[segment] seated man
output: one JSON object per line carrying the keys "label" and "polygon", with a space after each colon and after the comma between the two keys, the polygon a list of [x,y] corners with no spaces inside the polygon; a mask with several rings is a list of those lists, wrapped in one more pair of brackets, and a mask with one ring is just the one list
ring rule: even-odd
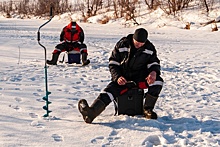
{"label": "seated man", "polygon": [[91,106],[89,106],[86,100],[82,99],[78,102],[78,106],[79,110],[82,115],[85,122],[90,123],[114,100],[126,89],[126,83],[129,81],[133,81],[137,84],[140,89],[144,89],[149,88],[145,96],[145,100],[143,108],[143,113],[145,118],[152,119],[157,119],[157,114],[153,110],[162,88],[163,84],[163,80],[160,75],[160,60],[158,59],[156,50],[154,46],[148,39],[148,32],[143,28],[138,28],[134,34],[130,34],[126,37],[124,37],[118,41],[113,50],[109,59],[109,67],[112,79],[112,80],[107,86],[101,94],[96,98]]}
{"label": "seated man", "polygon": [[47,64],[53,65],[57,65],[57,61],[59,56],[61,52],[65,51],[69,52],[71,51],[82,55],[82,64],[84,65],[88,65],[90,62],[90,60],[87,60],[87,54],[88,56],[87,50],[87,46],[83,43],[84,41],[84,33],[82,28],[75,22],[71,22],[66,26],[64,27],[60,35],[60,39],[61,43],[56,46],[54,51],[53,52],[52,60],[47,60]]}

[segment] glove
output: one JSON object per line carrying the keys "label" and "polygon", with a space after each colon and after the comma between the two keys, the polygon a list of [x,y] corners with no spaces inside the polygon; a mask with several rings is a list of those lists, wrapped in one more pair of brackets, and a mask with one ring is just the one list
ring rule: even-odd
{"label": "glove", "polygon": [[145,80],[144,82],[140,82],[138,83],[138,87],[141,89],[147,89],[148,88],[148,84]]}

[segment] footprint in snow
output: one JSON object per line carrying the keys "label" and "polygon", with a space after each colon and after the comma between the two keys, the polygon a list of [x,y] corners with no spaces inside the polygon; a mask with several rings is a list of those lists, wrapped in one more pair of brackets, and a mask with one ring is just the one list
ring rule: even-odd
{"label": "footprint in snow", "polygon": [[118,136],[118,132],[114,130],[108,135],[110,136],[106,139],[110,142],[114,142],[112,141],[120,139],[122,138]]}
{"label": "footprint in snow", "polygon": [[66,98],[73,101],[78,101],[80,99],[76,98]]}
{"label": "footprint in snow", "polygon": [[151,135],[153,136],[149,136],[143,141],[142,145],[151,145],[156,146],[161,145],[161,143],[160,138],[156,135]]}
{"label": "footprint in snow", "polygon": [[20,98],[16,97],[15,100],[17,102],[21,102],[22,100],[22,98]]}
{"label": "footprint in snow", "polygon": [[38,115],[34,113],[29,113],[30,117],[33,118],[38,118]]}
{"label": "footprint in snow", "polygon": [[75,108],[77,107],[73,104],[67,104],[73,108]]}
{"label": "footprint in snow", "polygon": [[39,96],[41,95],[37,93],[33,93],[34,96]]}
{"label": "footprint in snow", "polygon": [[38,92],[43,92],[45,90],[41,89],[37,89]]}
{"label": "footprint in snow", "polygon": [[54,141],[59,142],[63,141],[62,136],[56,135],[58,134],[53,134],[52,136],[54,140]]}
{"label": "footprint in snow", "polygon": [[30,124],[30,126],[32,126],[38,128],[44,128],[44,125],[38,121],[36,119],[34,122],[33,120]]}
{"label": "footprint in snow", "polygon": [[112,144],[112,141],[113,143],[116,139],[117,140],[122,138],[117,136],[118,134],[114,129],[109,135],[109,137],[100,136],[95,138],[91,140],[91,143],[96,144],[102,144],[102,146],[108,146]]}
{"label": "footprint in snow", "polygon": [[97,144],[101,143],[104,139],[104,137],[102,136],[98,136],[100,137],[97,137],[91,140],[91,143],[96,144]]}
{"label": "footprint in snow", "polygon": [[9,105],[9,107],[10,107],[16,110],[16,111],[21,109],[20,108],[20,107],[16,105]]}
{"label": "footprint in snow", "polygon": [[37,98],[36,101],[41,102],[46,102],[41,98]]}

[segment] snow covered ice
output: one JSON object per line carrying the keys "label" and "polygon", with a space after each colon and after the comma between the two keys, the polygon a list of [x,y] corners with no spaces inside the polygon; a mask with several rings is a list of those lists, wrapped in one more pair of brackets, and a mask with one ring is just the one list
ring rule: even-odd
{"label": "snow covered ice", "polygon": [[[103,113],[94,120],[93,124],[86,124],[78,111],[77,102],[82,98],[87,99],[90,105],[101,91],[110,81],[110,75],[108,67],[108,58],[116,42],[122,37],[129,33],[133,33],[136,27],[126,28],[122,25],[115,23],[103,25],[97,24],[79,23],[85,31],[86,38],[85,41],[88,47],[89,58],[91,62],[88,66],[82,67],[60,64],[56,66],[49,66],[48,71],[48,84],[50,93],[48,100],[52,102],[48,109],[52,111],[49,118],[44,118],[45,110],[42,109],[46,102],[41,99],[45,96],[44,53],[44,49],[37,44],[37,31],[39,26],[46,21],[32,19],[28,20],[10,19],[1,18],[0,23],[0,42],[1,46],[0,75],[0,98],[1,102],[0,115],[0,146],[32,146],[41,147],[48,146],[116,146],[120,147],[127,146],[142,146],[146,147],[159,146],[196,146],[200,147],[205,146],[220,146],[220,119],[219,115],[220,101],[220,52],[219,48],[220,44],[220,32],[211,32],[209,26],[202,28],[197,27],[191,30],[186,30],[173,26],[165,26],[160,28],[156,28],[152,26],[144,25],[139,27],[145,27],[149,33],[149,40],[153,42],[157,50],[158,56],[161,60],[162,76],[165,81],[164,86],[155,108],[159,118],[156,120],[148,120],[139,116],[132,117],[128,116],[114,116],[114,107],[112,102]],[[61,30],[69,21],[65,21],[53,20],[41,30],[41,43],[47,47],[47,59],[51,58],[51,54],[56,44],[59,43],[59,34]]]}

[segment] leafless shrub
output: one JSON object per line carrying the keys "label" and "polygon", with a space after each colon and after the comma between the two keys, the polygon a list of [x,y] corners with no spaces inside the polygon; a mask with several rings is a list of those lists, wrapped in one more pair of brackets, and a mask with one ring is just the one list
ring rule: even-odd
{"label": "leafless shrub", "polygon": [[[167,14],[176,16],[177,12],[189,7],[189,3],[190,5],[194,1],[194,6],[198,4],[201,8],[206,10],[206,12],[209,12],[217,1],[213,0],[157,0],[104,0],[74,0],[74,2],[70,0],[34,0],[36,1],[30,0],[6,0],[0,3],[0,11],[6,13],[10,18],[10,14],[15,13],[22,14],[25,16],[31,15],[40,16],[49,16],[50,7],[52,6],[53,8],[54,15],[59,15],[68,12],[80,11],[85,22],[89,17],[94,16],[103,11],[104,13],[107,11],[112,10],[114,11],[114,18],[123,18],[127,21],[132,21],[136,24],[139,24],[136,19],[139,14],[137,7],[140,6],[140,2],[145,2],[148,9],[154,10],[159,7]],[[102,10],[104,7],[106,11]]]}
{"label": "leafless shrub", "polygon": [[110,18],[107,16],[105,16],[105,17],[98,21],[98,23],[103,24],[105,24],[109,22]]}
{"label": "leafless shrub", "polygon": [[148,9],[155,10],[158,8],[159,4],[160,3],[156,0],[145,0],[145,3],[148,7]]}
{"label": "leafless shrub", "polygon": [[101,0],[87,0],[85,1],[81,0],[77,0],[74,5],[74,8],[81,12],[82,16],[84,19],[85,22],[89,17],[94,16],[97,14],[98,10],[101,10],[103,7],[103,1]]}
{"label": "leafless shrub", "polygon": [[67,12],[69,7],[70,7],[68,0],[42,0],[34,1],[26,0],[16,1],[10,0],[12,1],[8,1],[0,3],[0,11],[8,13],[12,12],[16,12],[19,14],[27,15],[44,16],[49,15],[51,5],[53,8],[54,15],[62,13]]}
{"label": "leafless shrub", "polygon": [[87,12],[90,16],[95,16],[96,15],[98,10],[102,9],[102,7],[103,1],[101,0],[89,0],[91,1],[87,0],[87,9],[88,7]]}
{"label": "leafless shrub", "polygon": [[134,23],[139,25],[139,24],[136,19],[137,15],[136,7],[138,3],[138,0],[114,0],[113,4],[114,8],[114,13],[116,18],[119,18],[124,17],[126,21],[130,20],[134,21]]}
{"label": "leafless shrub", "polygon": [[187,22],[185,28],[184,29],[190,30],[190,26],[191,26],[190,22]]}
{"label": "leafless shrub", "polygon": [[167,1],[161,0],[159,0],[157,1],[160,7],[166,14],[171,15],[171,14],[175,16],[177,12],[183,9],[188,7],[189,6],[189,2],[192,0],[165,0]]}
{"label": "leafless shrub", "polygon": [[210,11],[210,8],[211,10],[215,2],[215,0],[207,0],[209,1],[205,0],[200,0],[200,3],[203,9],[204,7],[207,13]]}
{"label": "leafless shrub", "polygon": [[211,25],[212,29],[212,33],[214,31],[218,31],[218,28],[216,23],[212,23],[212,27]]}

